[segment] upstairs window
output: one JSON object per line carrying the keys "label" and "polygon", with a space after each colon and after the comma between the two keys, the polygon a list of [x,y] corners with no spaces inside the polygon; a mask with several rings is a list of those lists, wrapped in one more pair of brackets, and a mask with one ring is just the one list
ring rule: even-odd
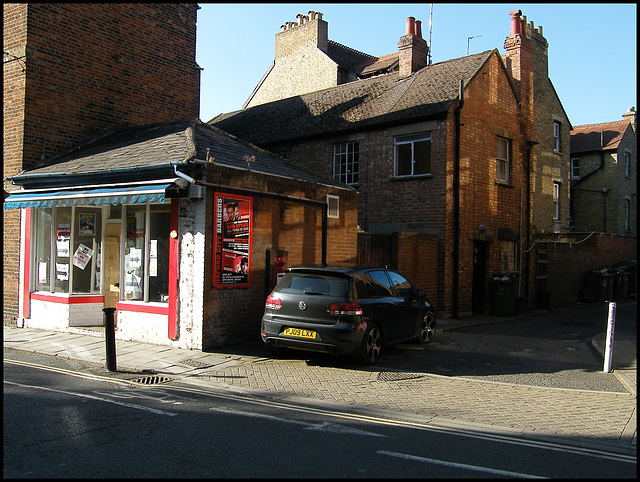
{"label": "upstairs window", "polygon": [[431,133],[422,134],[399,137],[395,138],[395,177],[404,177],[431,174]]}
{"label": "upstairs window", "polygon": [[580,177],[580,162],[578,158],[573,158],[575,159],[571,159],[571,178],[574,179],[579,179]]}
{"label": "upstairs window", "polygon": [[496,180],[500,182],[506,183],[510,182],[511,149],[511,140],[502,137],[498,137],[497,142],[496,169]]}
{"label": "upstairs window", "polygon": [[562,145],[561,141],[562,129],[562,125],[559,121],[554,121],[553,126],[553,140],[554,144],[553,146],[554,152],[558,153],[562,153]]}
{"label": "upstairs window", "polygon": [[554,214],[554,220],[557,220],[556,221],[560,219],[560,190],[561,186],[560,182],[555,182],[554,180],[553,185],[553,192]]}
{"label": "upstairs window", "polygon": [[625,176],[627,177],[631,177],[631,155],[628,151],[624,153],[625,167]]}
{"label": "upstairs window", "polygon": [[349,185],[353,185],[358,184],[359,166],[359,142],[353,141],[334,145],[334,179]]}

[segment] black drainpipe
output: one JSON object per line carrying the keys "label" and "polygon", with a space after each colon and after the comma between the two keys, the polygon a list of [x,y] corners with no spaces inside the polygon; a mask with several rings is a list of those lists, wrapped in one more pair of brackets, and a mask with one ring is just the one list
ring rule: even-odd
{"label": "black drainpipe", "polygon": [[460,133],[461,129],[460,114],[462,108],[464,104],[463,93],[464,82],[460,79],[459,90],[459,96],[458,103],[454,110],[455,134],[455,149],[454,162],[453,185],[454,217],[453,273],[452,308],[452,318],[458,319],[458,300],[459,278],[459,251],[460,223]]}
{"label": "black drainpipe", "polygon": [[528,247],[525,256],[526,275],[525,278],[525,296],[529,298],[529,285],[530,263],[530,252],[532,244],[531,233],[531,153],[534,146],[538,144],[538,142],[530,140],[526,142],[527,146],[526,173],[526,191],[527,195],[526,204],[526,238],[528,241]]}

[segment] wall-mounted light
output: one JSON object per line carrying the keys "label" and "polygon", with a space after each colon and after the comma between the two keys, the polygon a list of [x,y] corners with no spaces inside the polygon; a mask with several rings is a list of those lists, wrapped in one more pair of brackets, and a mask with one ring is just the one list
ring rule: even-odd
{"label": "wall-mounted light", "polygon": [[487,231],[487,229],[488,229],[486,225],[480,225],[479,228],[479,232],[483,233]]}
{"label": "wall-mounted light", "polygon": [[177,239],[178,237],[178,232],[176,230],[172,230],[170,233],[170,237],[173,239]]}

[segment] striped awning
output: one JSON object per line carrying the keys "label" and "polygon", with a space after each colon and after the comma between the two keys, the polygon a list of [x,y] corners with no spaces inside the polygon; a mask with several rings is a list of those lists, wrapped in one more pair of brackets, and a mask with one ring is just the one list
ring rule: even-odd
{"label": "striped awning", "polygon": [[165,199],[165,190],[173,183],[145,185],[130,187],[118,187],[82,189],[72,189],[44,192],[36,192],[18,191],[9,195],[4,202],[4,209],[35,208],[63,207],[79,205],[132,204],[163,203]]}

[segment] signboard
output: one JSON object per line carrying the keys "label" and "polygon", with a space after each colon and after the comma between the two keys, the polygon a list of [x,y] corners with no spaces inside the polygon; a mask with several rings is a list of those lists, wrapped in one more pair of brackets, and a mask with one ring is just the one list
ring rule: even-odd
{"label": "signboard", "polygon": [[229,288],[250,287],[250,282],[252,223],[253,212],[252,207],[252,198],[243,196],[214,193],[214,248],[212,282],[214,288]]}

